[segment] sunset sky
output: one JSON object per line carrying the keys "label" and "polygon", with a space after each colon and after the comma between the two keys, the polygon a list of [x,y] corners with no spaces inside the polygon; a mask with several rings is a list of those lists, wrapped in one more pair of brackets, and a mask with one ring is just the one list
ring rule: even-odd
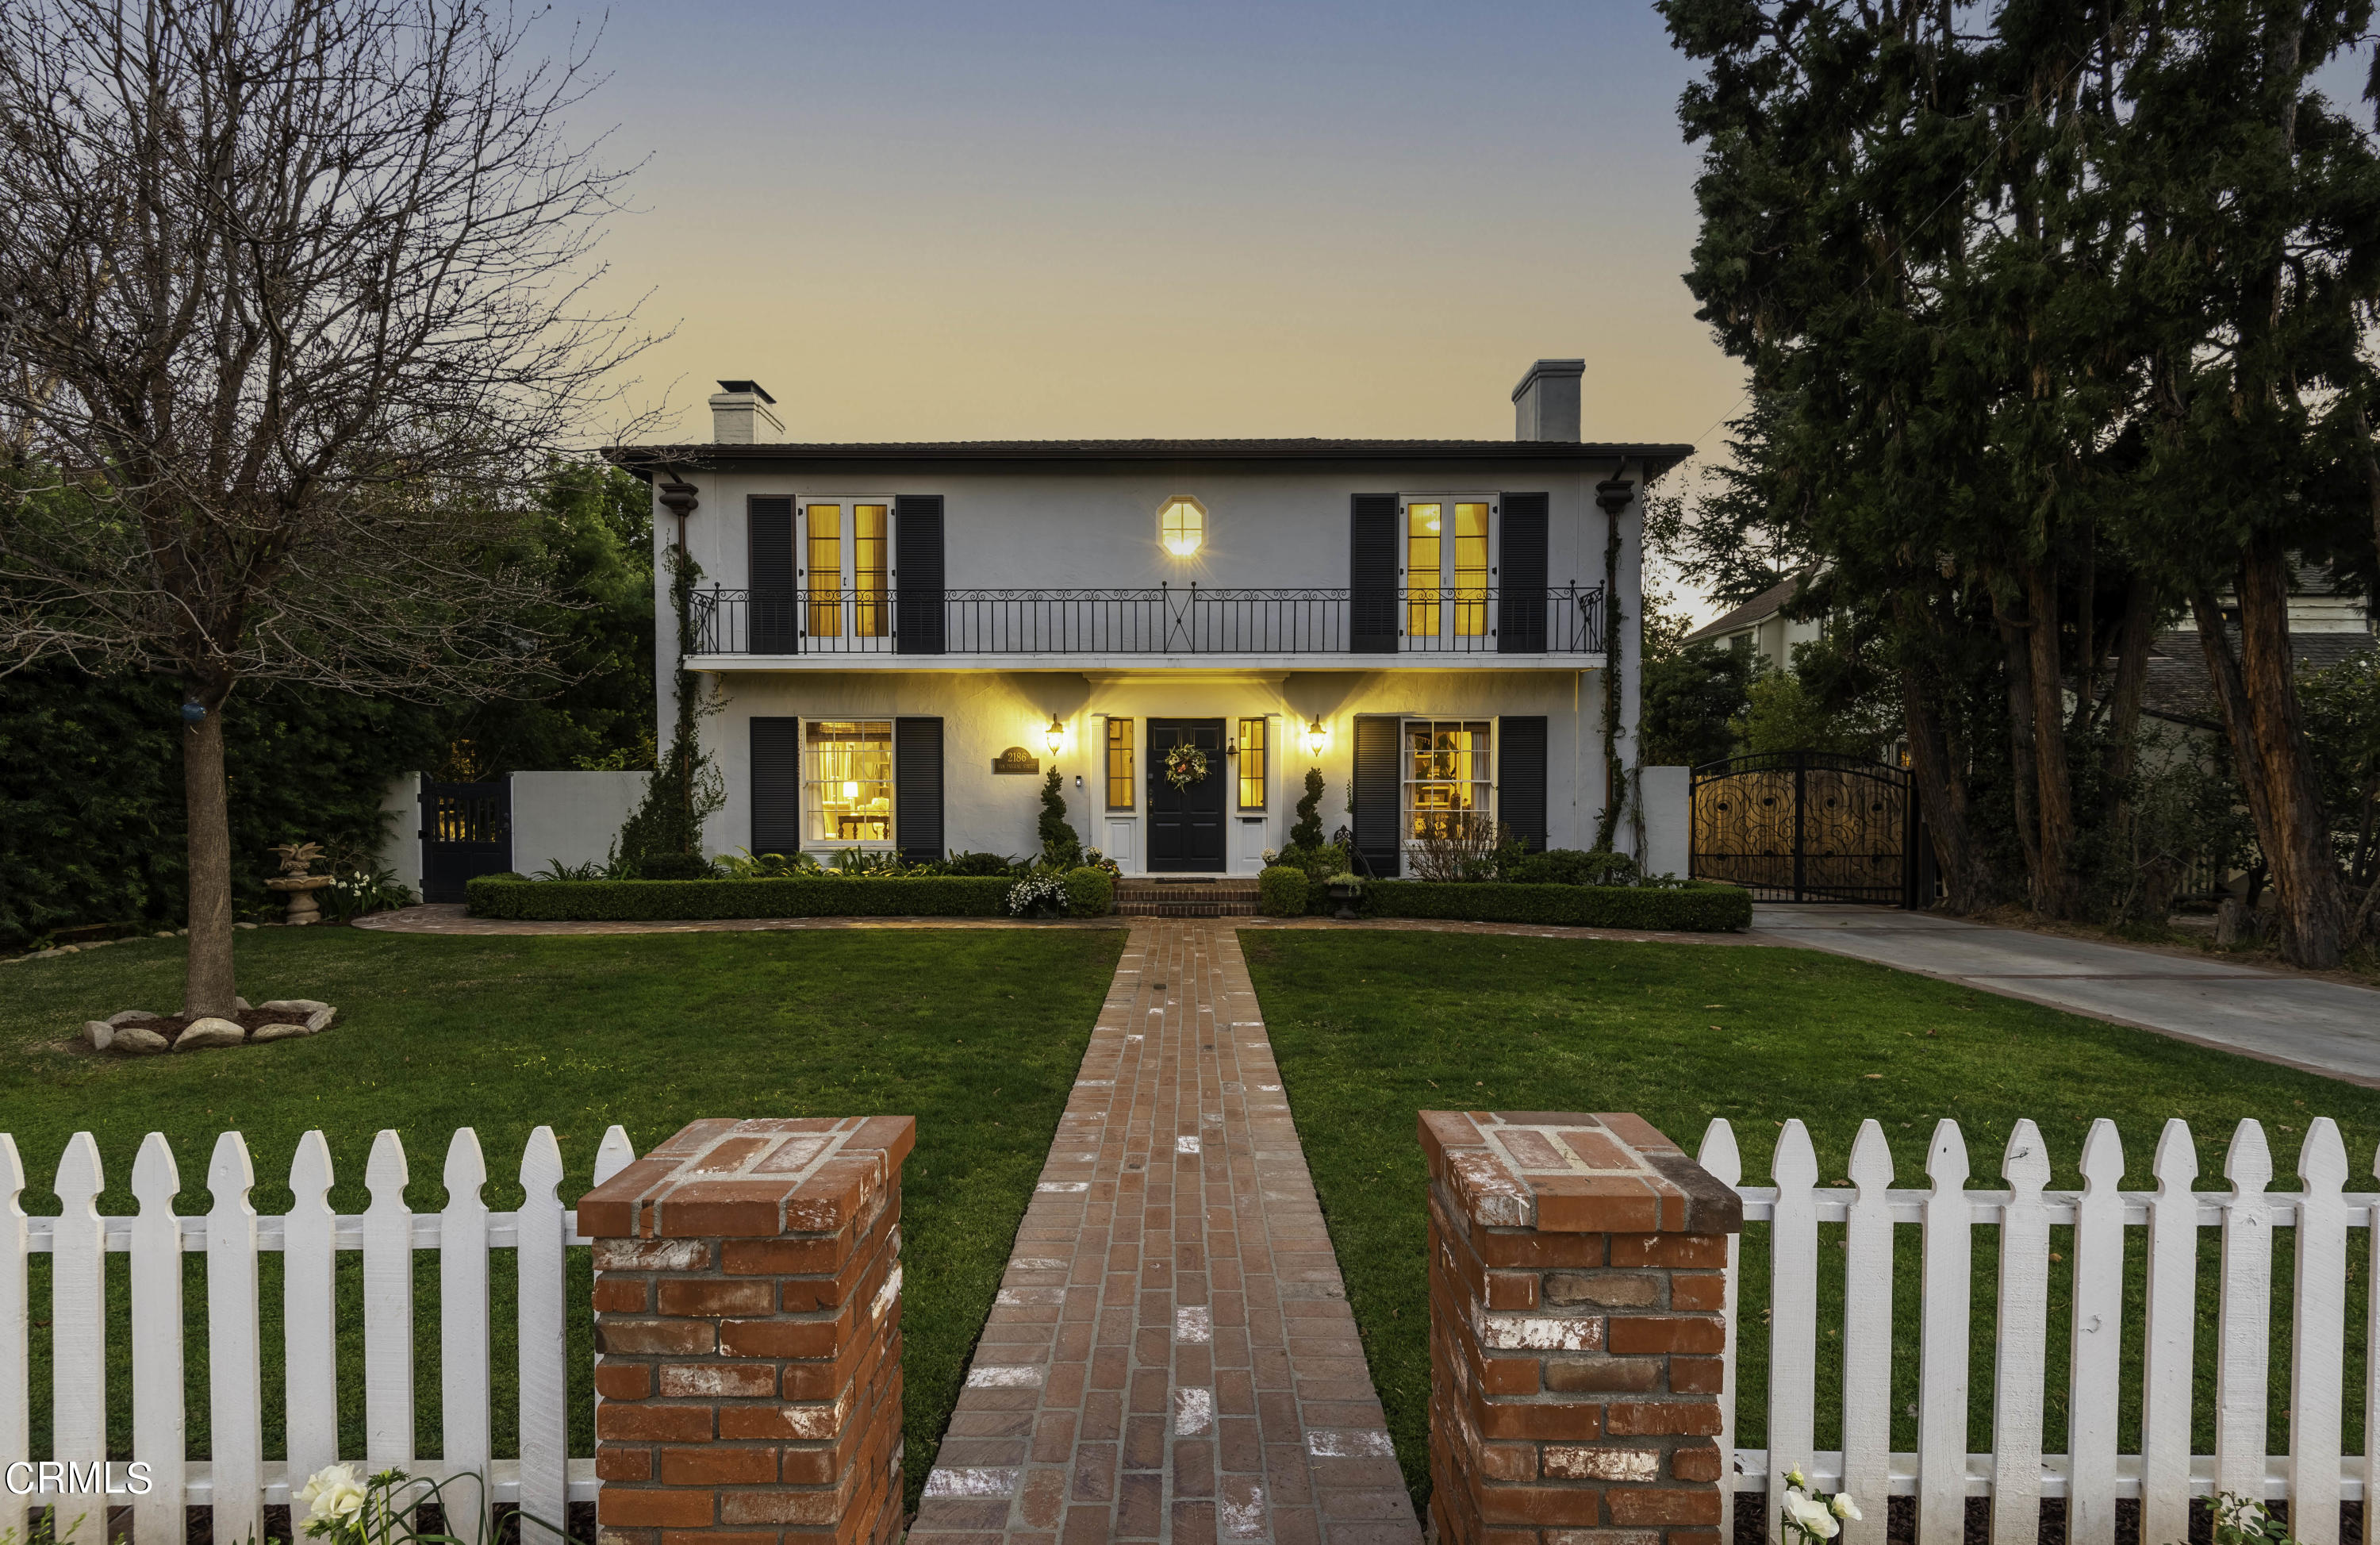
{"label": "sunset sky", "polygon": [[1071,3],[733,6],[695,2],[613,10],[597,55],[613,76],[581,117],[615,128],[605,150],[620,162],[650,157],[605,244],[614,296],[649,291],[644,317],[674,334],[642,362],[643,393],[678,408],[674,433],[707,437],[702,400],[718,376],[759,379],[798,439],[1254,435],[1509,437],[1511,387],[1536,357],[1585,356],[1585,436],[1713,444],[1742,392],[1742,373],[1713,347],[1681,281],[1694,230],[1694,153],[1680,141],[1674,104],[1689,75],[1648,6],[1599,0],[1483,5]]}

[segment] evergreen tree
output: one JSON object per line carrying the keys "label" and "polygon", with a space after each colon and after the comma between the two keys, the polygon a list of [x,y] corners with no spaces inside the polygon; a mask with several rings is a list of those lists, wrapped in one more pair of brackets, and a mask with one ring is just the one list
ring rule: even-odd
{"label": "evergreen tree", "polygon": [[1303,795],[1296,804],[1296,819],[1290,832],[1288,841],[1291,848],[1319,849],[1323,845],[1324,839],[1319,809],[1325,785],[1320,768],[1310,768],[1305,776]]}
{"label": "evergreen tree", "polygon": [[1078,867],[1083,861],[1079,837],[1068,821],[1061,772],[1053,766],[1047,773],[1040,796],[1041,809],[1038,823],[1042,862],[1049,867],[1063,870]]}

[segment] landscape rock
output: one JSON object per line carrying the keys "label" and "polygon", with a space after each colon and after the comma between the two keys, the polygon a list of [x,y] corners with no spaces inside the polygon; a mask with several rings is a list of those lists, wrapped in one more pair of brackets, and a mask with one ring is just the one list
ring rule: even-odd
{"label": "landscape rock", "polygon": [[153,937],[161,939],[170,939],[177,936],[173,931],[161,931],[154,932]]}
{"label": "landscape rock", "polygon": [[243,1012],[249,1011],[253,1006],[248,1000],[241,996],[235,996],[235,1008]]}
{"label": "landscape rock", "polygon": [[85,1023],[84,1029],[89,1040],[95,1049],[104,1051],[112,1045],[115,1035],[115,1027],[108,1021],[91,1020]]}
{"label": "landscape rock", "polygon": [[150,1054],[166,1052],[171,1044],[162,1035],[136,1025],[116,1028],[111,1048],[116,1052],[133,1054]]}
{"label": "landscape rock", "polygon": [[309,1035],[312,1033],[305,1024],[286,1023],[274,1023],[260,1027],[249,1035],[249,1040],[255,1042],[262,1042]]}
{"label": "landscape rock", "polygon": [[337,1010],[326,1005],[309,1015],[305,1022],[308,1033],[316,1033],[327,1028],[334,1022]]}
{"label": "landscape rock", "polygon": [[233,924],[236,929],[243,931],[253,931],[259,927],[258,923],[243,921]]}
{"label": "landscape rock", "polygon": [[321,1001],[307,999],[270,1000],[257,1006],[265,1012],[283,1013],[297,1016],[311,1016],[332,1006]]}
{"label": "landscape rock", "polygon": [[112,1027],[120,1027],[132,1021],[152,1019],[159,1016],[148,1011],[139,1010],[125,1010],[110,1016],[106,1022]]}
{"label": "landscape rock", "polygon": [[176,1052],[240,1044],[247,1040],[247,1032],[236,1021],[208,1016],[192,1022],[172,1044]]}

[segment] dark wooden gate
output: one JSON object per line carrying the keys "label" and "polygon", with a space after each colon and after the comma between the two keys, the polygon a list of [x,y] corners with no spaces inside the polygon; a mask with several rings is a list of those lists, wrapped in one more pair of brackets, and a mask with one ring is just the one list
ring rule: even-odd
{"label": "dark wooden gate", "polygon": [[1743,755],[1695,768],[1692,785],[1694,877],[1746,886],[1759,901],[1843,902],[1901,906],[1920,905],[1916,807],[1906,768],[1815,750]]}
{"label": "dark wooden gate", "polygon": [[446,783],[422,778],[420,801],[423,899],[428,902],[459,903],[466,899],[464,885],[473,876],[504,871],[513,868],[509,781]]}

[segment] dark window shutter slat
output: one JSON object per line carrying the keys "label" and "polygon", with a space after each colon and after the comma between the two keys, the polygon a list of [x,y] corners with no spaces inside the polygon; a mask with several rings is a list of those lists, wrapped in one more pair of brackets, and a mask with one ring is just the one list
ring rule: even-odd
{"label": "dark window shutter slat", "polygon": [[895,836],[901,858],[915,862],[937,862],[944,857],[944,803],[943,721],[941,717],[905,717],[894,720]]}
{"label": "dark window shutter slat", "polygon": [[1398,541],[1399,507],[1396,494],[1354,494],[1351,503],[1351,533],[1349,650],[1354,652],[1395,652],[1398,648]]}
{"label": "dark window shutter slat", "polygon": [[1505,716],[1498,722],[1499,827],[1522,839],[1528,851],[1544,852],[1548,839],[1548,722],[1546,716]]}
{"label": "dark window shutter slat", "polygon": [[1542,652],[1547,649],[1548,495],[1543,492],[1501,494],[1500,499],[1501,542],[1499,567],[1498,650],[1502,652]]}
{"label": "dark window shutter slat", "polygon": [[896,496],[894,509],[896,653],[941,654],[946,650],[944,617],[945,567],[944,498],[936,496]]}
{"label": "dark window shutter slat", "polygon": [[1402,721],[1395,716],[1358,715],[1355,720],[1354,835],[1357,856],[1375,877],[1392,878],[1399,874],[1402,821],[1400,766]]}
{"label": "dark window shutter slat", "polygon": [[750,852],[759,855],[772,853],[790,855],[799,851],[801,844],[801,758],[800,720],[790,717],[753,717],[749,722],[751,798]]}
{"label": "dark window shutter slat", "polygon": [[747,649],[757,653],[790,653],[798,651],[798,622],[795,604],[794,499],[790,495],[747,497],[748,569]]}

